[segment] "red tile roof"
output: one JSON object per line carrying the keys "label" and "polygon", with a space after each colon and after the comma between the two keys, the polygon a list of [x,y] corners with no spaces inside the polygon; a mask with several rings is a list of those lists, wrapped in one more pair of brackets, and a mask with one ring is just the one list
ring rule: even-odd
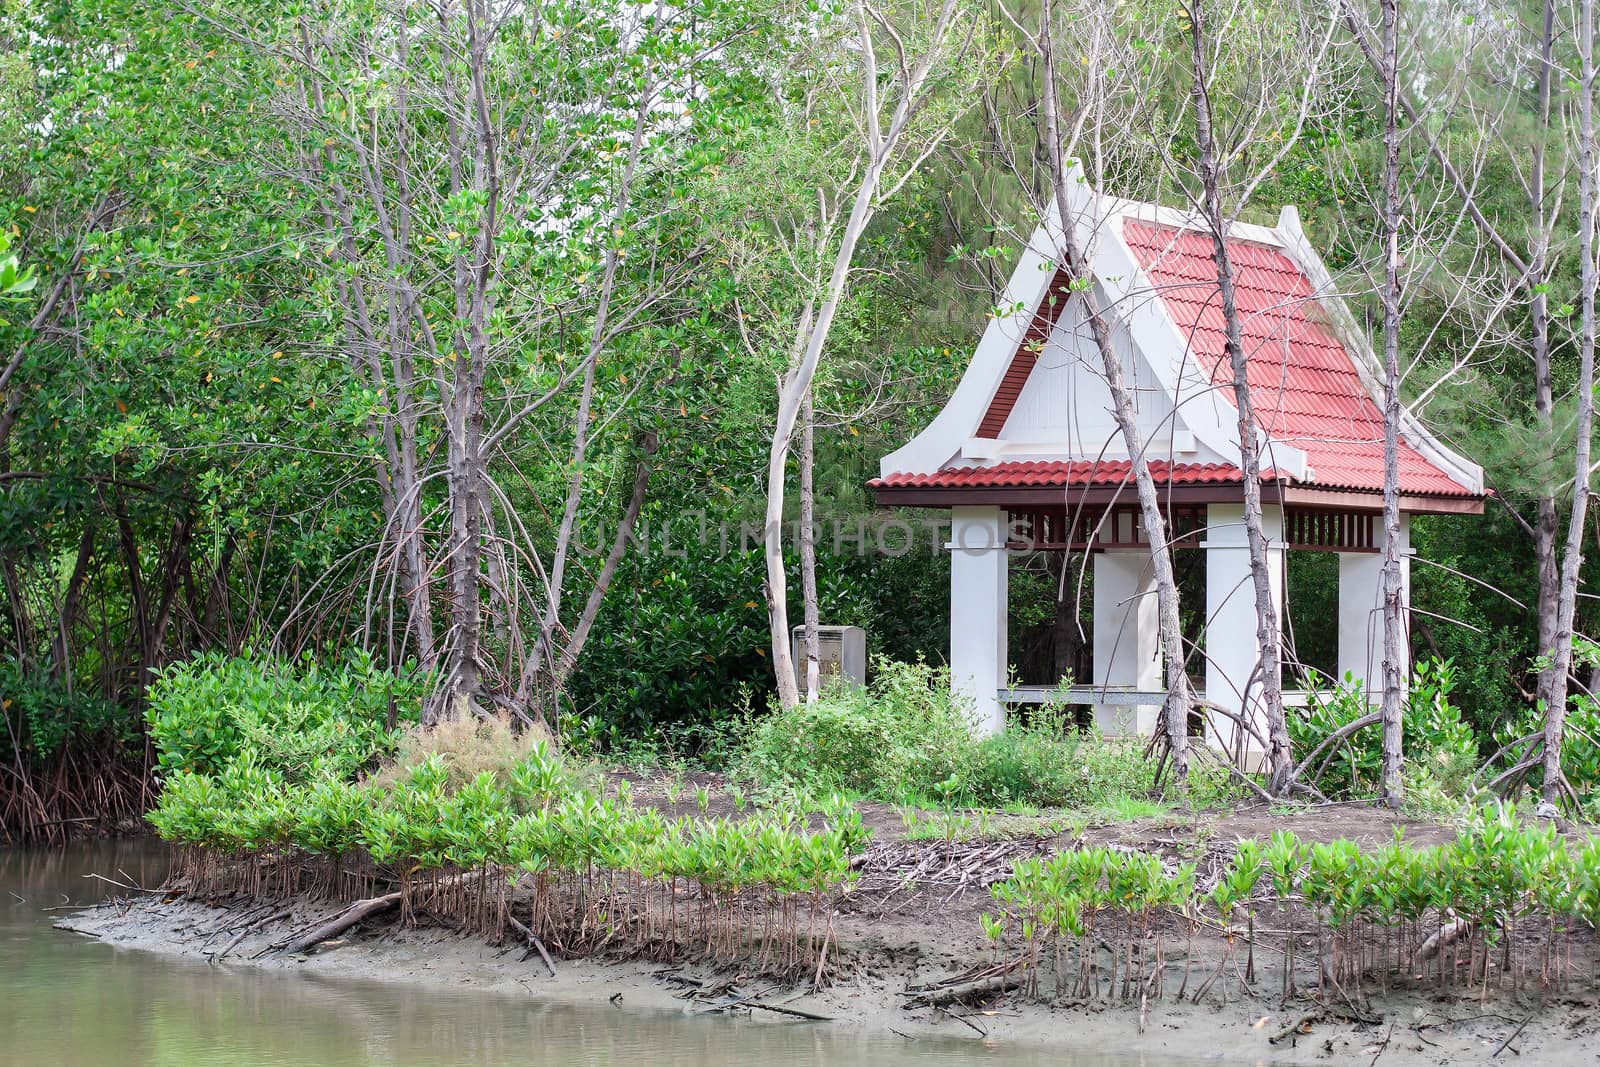
{"label": "red tile roof", "polygon": [[[1008,487],[1080,487],[1098,485],[1132,484],[1131,462],[1127,460],[1097,461],[1008,461],[981,467],[947,468],[931,474],[892,473],[868,482],[872,488],[985,488]],[[1228,464],[1169,464],[1163,461],[1152,461],[1149,466],[1156,482],[1167,485],[1242,483],[1242,473],[1238,467]]]}
{"label": "red tile roof", "polygon": [[[1251,397],[1258,421],[1272,438],[1305,451],[1311,468],[1310,484],[1336,489],[1381,490],[1383,483],[1383,418],[1361,381],[1351,357],[1328,325],[1326,312],[1313,296],[1313,286],[1300,268],[1278,248],[1232,238],[1226,243],[1234,273]],[[1190,338],[1192,356],[1231,405],[1233,377],[1225,346],[1226,337],[1210,234],[1196,230],[1181,230],[1130,218],[1123,223],[1123,234],[1181,333]],[[1400,450],[1400,489],[1411,494],[1470,496],[1472,492],[1403,441]]]}

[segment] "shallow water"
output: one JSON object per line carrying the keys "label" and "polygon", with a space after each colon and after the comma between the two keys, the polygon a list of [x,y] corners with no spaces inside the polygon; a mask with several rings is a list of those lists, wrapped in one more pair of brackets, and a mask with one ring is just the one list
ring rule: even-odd
{"label": "shallow water", "polygon": [[938,1041],[840,1034],[824,1025],[779,1023],[544,1004],[527,997],[376,982],[336,981],[313,975],[209,964],[113,947],[51,928],[76,905],[92,903],[118,891],[92,874],[140,885],[157,885],[163,876],[165,855],[153,841],[87,843],[52,852],[0,850],[0,973],[6,980],[0,999],[0,1064],[138,1067],[384,1067],[628,1065],[695,1067],[802,1064],[835,1067],[983,1064],[1011,1067],[1127,1067],[1172,1062],[1168,1057],[1127,1057],[1011,1047],[969,1039]]}

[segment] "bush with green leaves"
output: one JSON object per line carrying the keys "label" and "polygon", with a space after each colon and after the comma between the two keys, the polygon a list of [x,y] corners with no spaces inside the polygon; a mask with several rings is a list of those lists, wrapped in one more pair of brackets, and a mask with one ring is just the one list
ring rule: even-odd
{"label": "bush with green leaves", "polygon": [[430,680],[422,674],[385,671],[368,653],[351,649],[340,659],[324,665],[309,657],[293,662],[266,656],[205,654],[160,670],[149,691],[148,728],[163,776],[186,770],[204,775],[221,773],[247,751],[256,764],[271,769],[291,783],[327,778],[349,779],[393,751],[395,738],[388,726],[392,708],[396,725],[415,721]]}
{"label": "bush with green leaves", "polygon": [[423,908],[499,938],[513,921],[571,952],[621,944],[665,957],[690,945],[722,963],[752,957],[764,972],[815,978],[826,963],[836,896],[856,878],[850,862],[868,840],[859,812],[840,799],[823,805],[824,829],[814,831],[798,807],[778,806],[741,820],[705,818],[671,819],[631,804],[625,791],[609,797],[578,786],[544,742],[535,739],[516,763],[457,782],[443,754],[425,754],[393,778],[352,783],[327,775],[310,782],[289,781],[280,768],[264,765],[248,745],[215,775],[182,768],[168,777],[150,821],[163,838],[187,846],[179,860],[180,873],[197,892],[272,895],[312,892],[343,899],[373,892],[373,883],[398,884],[405,912]]}
{"label": "bush with green leaves", "polygon": [[[1377,791],[1382,769],[1382,728],[1375,723],[1317,751],[1332,733],[1377,710],[1361,682],[1348,675],[1342,683],[1332,689],[1314,686],[1315,696],[1304,709],[1291,709],[1288,725],[1295,757],[1302,760],[1313,754],[1313,784],[1330,797],[1346,798],[1372,795]],[[1409,775],[1423,775],[1430,786],[1460,796],[1479,760],[1477,738],[1450,698],[1456,682],[1457,670],[1450,660],[1427,659],[1416,663],[1403,710],[1403,740]]]}
{"label": "bush with green leaves", "polygon": [[[1002,733],[976,740],[964,783],[964,797],[970,804],[1003,806],[1015,803],[1040,807],[1111,807],[1129,799],[1144,800],[1157,796],[1156,764],[1147,754],[1147,740],[1142,738],[1105,738],[1093,730],[1079,729],[1064,710],[1046,706],[1035,711],[1028,719],[1010,723]],[[1239,792],[1226,771],[1215,764],[1195,762],[1189,772],[1189,805],[1207,807],[1236,797]]]}
{"label": "bush with green leaves", "polygon": [[[1048,708],[1039,710],[1026,720],[1010,723],[1002,733],[981,739],[973,747],[973,759],[966,773],[966,792],[974,802],[1002,806],[1010,802],[1050,806],[1069,806],[1099,795],[1115,760],[1102,744],[1087,743],[1077,735],[1068,718]],[[1150,786],[1148,773],[1142,782],[1132,784],[1133,790]],[[1113,773],[1109,776],[1124,780],[1127,776]]]}
{"label": "bush with green leaves", "polygon": [[[1476,812],[1447,844],[1416,848],[1400,837],[1376,848],[1351,841],[1306,842],[1283,830],[1266,843],[1243,840],[1207,889],[1197,884],[1193,863],[1164,863],[1156,856],[1101,847],[1077,849],[1016,863],[1010,877],[990,887],[1000,911],[983,917],[984,933],[998,945],[1013,944],[1030,986],[1038,990],[1040,969],[1054,960],[1057,996],[1160,995],[1164,970],[1157,912],[1190,929],[1213,924],[1229,936],[1224,957],[1192,997],[1199,1001],[1229,966],[1236,929],[1253,927],[1259,904],[1268,899],[1290,931],[1314,932],[1320,995],[1359,996],[1361,980],[1372,972],[1451,985],[1508,982],[1514,990],[1526,983],[1558,988],[1575,973],[1568,940],[1574,929],[1592,929],[1600,920],[1600,841],[1563,838],[1552,825],[1523,822],[1509,805]],[[1308,939],[1290,937],[1283,940],[1283,992],[1293,990],[1296,959]],[[1155,962],[1132,948],[1156,929]],[[1125,939],[1127,950],[1115,954],[1105,983],[1105,947]]]}
{"label": "bush with green leaves", "polygon": [[[1594,795],[1600,786],[1600,697],[1580,690],[1571,693],[1562,738],[1562,771],[1568,781],[1580,795],[1586,795],[1585,814],[1592,818],[1600,813],[1600,796]],[[1505,768],[1512,768],[1535,755],[1533,748],[1542,742],[1544,707],[1526,709],[1518,718],[1500,723],[1494,733],[1495,747],[1501,750]],[[1575,634],[1573,653],[1575,667],[1594,669],[1600,668],[1600,646]],[[1542,783],[1542,765],[1536,762],[1527,775],[1527,782],[1536,785]]]}
{"label": "bush with green leaves", "polygon": [[[877,659],[870,687],[830,687],[815,703],[787,711],[776,710],[752,724],[748,744],[736,770],[763,787],[796,790],[819,796],[839,792],[882,800],[982,806],[1091,807],[1154,794],[1155,764],[1146,757],[1143,740],[1106,738],[1078,729],[1065,710],[1045,705],[1011,723],[1000,734],[979,738],[972,729],[971,710],[951,692],[948,668]],[[1225,771],[1202,765],[1191,770],[1191,802],[1204,806],[1234,796]]]}
{"label": "bush with green leaves", "polygon": [[132,740],[136,735],[125,713],[114,703],[26,673],[15,659],[0,659],[0,713],[5,723],[0,750],[9,759],[35,766],[43,764],[74,739],[102,740],[117,743]]}
{"label": "bush with green leaves", "polygon": [[738,770],[763,786],[798,789],[817,796],[836,792],[893,799],[913,795],[934,796],[953,775],[961,775],[970,764],[972,743],[971,711],[952,693],[947,668],[875,659],[871,686],[831,685],[815,702],[787,711],[777,711],[755,722]]}

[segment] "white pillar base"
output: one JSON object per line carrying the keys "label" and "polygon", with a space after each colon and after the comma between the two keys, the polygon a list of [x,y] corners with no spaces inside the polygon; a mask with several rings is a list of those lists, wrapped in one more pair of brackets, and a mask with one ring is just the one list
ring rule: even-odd
{"label": "white pillar base", "polygon": [[[1162,689],[1159,619],[1152,562],[1148,551],[1102,551],[1094,554],[1093,621],[1094,686],[1153,691]],[[1096,728],[1105,736],[1149,735],[1155,730],[1161,706],[1096,704],[1093,711]]]}
{"label": "white pillar base", "polygon": [[[1207,596],[1205,641],[1206,673],[1205,699],[1213,704],[1239,715],[1265,737],[1265,718],[1259,703],[1260,683],[1255,674],[1258,663],[1256,606],[1242,504],[1209,505],[1206,536]],[[1263,506],[1263,525],[1268,544],[1272,594],[1283,633],[1284,552],[1282,546],[1282,510],[1275,506]],[[1238,750],[1238,727],[1227,715],[1209,713],[1208,740],[1230,753]],[[1265,755],[1261,744],[1249,737],[1244,746],[1247,764],[1254,765]]]}
{"label": "white pillar base", "polygon": [[997,507],[957,507],[952,509],[951,543],[950,661],[953,691],[973,708],[975,730],[982,735],[998,734],[1004,727],[1004,706],[998,701],[998,691],[1005,685],[1008,672],[1008,609],[1007,512]]}

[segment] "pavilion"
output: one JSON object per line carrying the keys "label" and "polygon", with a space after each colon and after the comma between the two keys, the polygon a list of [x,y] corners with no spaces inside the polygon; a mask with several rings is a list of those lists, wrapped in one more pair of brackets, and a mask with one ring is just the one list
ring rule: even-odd
{"label": "pavilion", "polygon": [[[1057,259],[1059,223],[1051,219],[1036,230],[952,397],[926,430],[881,461],[881,475],[869,483],[879,505],[949,509],[951,520],[951,664],[954,688],[971,699],[984,732],[1001,730],[1007,703],[1047,699],[1044,688],[1008,688],[1008,555],[1016,550],[1093,553],[1093,679],[1069,693],[1070,702],[1093,705],[1096,724],[1107,733],[1151,732],[1165,694],[1149,548],[1143,537],[1127,451],[1115,422],[1098,348]],[[1245,536],[1237,417],[1209,228],[1193,213],[1099,196],[1079,180],[1071,215],[1090,261],[1100,305],[1108,317],[1174,546],[1205,551],[1204,701],[1257,717],[1255,600]],[[1283,618],[1284,552],[1304,550],[1339,553],[1338,671],[1375,684],[1380,676],[1383,441],[1381,365],[1302,230],[1296,209],[1286,206],[1274,227],[1235,223],[1227,236],[1262,448],[1264,520],[1274,562],[1274,586]],[[1411,514],[1483,512],[1482,469],[1443,445],[1409,411],[1404,414],[1400,460],[1402,528],[1408,558]],[[1217,742],[1233,747],[1232,721],[1215,716]]]}

